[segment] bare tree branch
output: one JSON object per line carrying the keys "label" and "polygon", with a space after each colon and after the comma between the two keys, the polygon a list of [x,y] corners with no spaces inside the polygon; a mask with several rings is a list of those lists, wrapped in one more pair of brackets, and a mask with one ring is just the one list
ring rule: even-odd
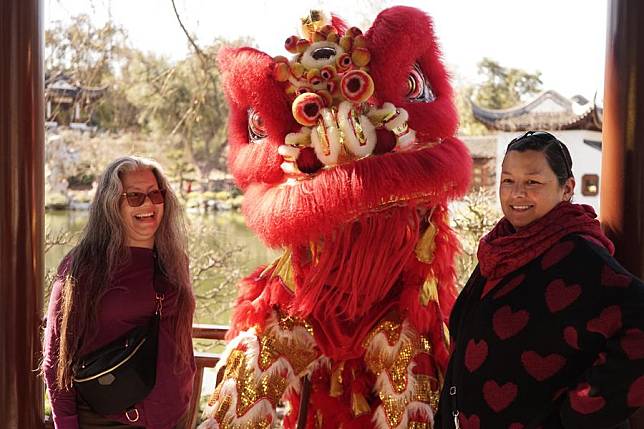
{"label": "bare tree branch", "polygon": [[199,47],[189,33],[187,29],[183,23],[176,7],[175,0],[171,0],[174,12],[178,22],[182,30],[193,47],[198,55],[205,69],[207,68],[208,58]]}

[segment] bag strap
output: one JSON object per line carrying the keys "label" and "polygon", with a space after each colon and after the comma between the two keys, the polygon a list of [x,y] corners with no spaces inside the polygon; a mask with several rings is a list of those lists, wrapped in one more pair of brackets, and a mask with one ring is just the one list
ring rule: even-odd
{"label": "bag strap", "polygon": [[161,317],[163,308],[163,302],[165,298],[165,290],[160,289],[157,280],[157,275],[162,272],[159,262],[157,254],[156,247],[153,251],[154,268],[153,271],[153,288],[155,292],[155,301],[156,303],[155,316]]}

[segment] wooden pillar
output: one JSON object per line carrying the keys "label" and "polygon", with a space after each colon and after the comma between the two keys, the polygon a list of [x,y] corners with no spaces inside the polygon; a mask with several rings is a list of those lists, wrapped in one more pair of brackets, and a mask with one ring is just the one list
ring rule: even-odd
{"label": "wooden pillar", "polygon": [[644,25],[644,3],[640,0],[608,0],[608,12],[604,104],[601,197],[601,221],[608,235],[615,242],[617,259],[631,272],[640,278],[644,278]]}
{"label": "wooden pillar", "polygon": [[2,57],[0,64],[0,419],[2,428],[42,428],[43,415],[43,384],[37,372],[40,359],[40,322],[42,314],[44,195],[44,160],[43,49],[42,0],[0,0],[0,50]]}
{"label": "wooden pillar", "polygon": [[[644,4],[639,0],[608,0],[604,102],[602,165],[602,178],[600,191],[602,224],[607,234],[616,244],[616,257],[624,267],[640,278],[644,278],[644,26]],[[630,420],[632,429],[644,429],[644,409],[640,409]]]}

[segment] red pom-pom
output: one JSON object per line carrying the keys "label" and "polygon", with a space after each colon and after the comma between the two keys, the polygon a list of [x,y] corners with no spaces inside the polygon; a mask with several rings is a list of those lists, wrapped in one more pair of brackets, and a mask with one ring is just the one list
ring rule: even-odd
{"label": "red pom-pom", "polygon": [[300,171],[310,174],[315,172],[322,168],[323,166],[322,162],[318,159],[313,148],[309,147],[301,149],[300,153],[297,159],[297,165]]}
{"label": "red pom-pom", "polygon": [[394,149],[396,145],[396,141],[395,136],[392,132],[384,128],[379,128],[381,129],[376,129],[377,139],[377,143],[374,149],[373,154],[382,154],[390,152]]}

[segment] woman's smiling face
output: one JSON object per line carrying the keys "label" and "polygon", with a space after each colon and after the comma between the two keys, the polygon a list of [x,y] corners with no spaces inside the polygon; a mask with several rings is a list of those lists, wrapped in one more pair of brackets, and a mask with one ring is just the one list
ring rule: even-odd
{"label": "woman's smiling face", "polygon": [[505,216],[515,229],[520,229],[541,218],[562,201],[569,201],[572,196],[575,183],[574,178],[567,179],[563,186],[559,184],[556,174],[549,165],[544,153],[532,150],[520,151],[515,150],[506,153],[502,166],[501,179],[499,189],[499,194],[502,210]]}
{"label": "woman's smiling face", "polygon": [[[126,241],[126,246],[136,247],[153,248],[154,244],[155,235],[163,217],[164,211],[164,203],[153,204],[149,197],[146,196],[143,204],[137,207],[131,207],[126,198],[122,195],[120,203],[120,213],[125,227]],[[155,176],[152,170],[147,169],[143,169],[123,173],[121,180],[123,187],[123,192],[141,192],[146,194],[154,190],[158,190],[158,184]]]}

